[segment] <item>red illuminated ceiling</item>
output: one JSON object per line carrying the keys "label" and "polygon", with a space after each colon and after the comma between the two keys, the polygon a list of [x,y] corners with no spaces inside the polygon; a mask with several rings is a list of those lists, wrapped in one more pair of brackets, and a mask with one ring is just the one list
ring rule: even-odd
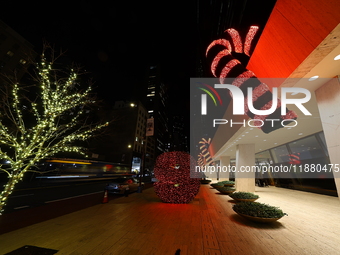
{"label": "red illuminated ceiling", "polygon": [[[255,73],[257,77],[266,78],[287,78],[340,22],[340,6],[338,0],[330,0],[321,2],[314,0],[278,0],[275,6],[264,30],[246,68],[251,70]],[[270,84],[272,87],[280,84]]]}

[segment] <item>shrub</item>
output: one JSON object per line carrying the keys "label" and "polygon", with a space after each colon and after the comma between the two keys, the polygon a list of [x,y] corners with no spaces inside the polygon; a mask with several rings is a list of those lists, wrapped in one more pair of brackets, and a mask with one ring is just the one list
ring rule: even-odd
{"label": "shrub", "polygon": [[230,184],[235,185],[235,182],[233,181],[222,181],[223,184]]}
{"label": "shrub", "polygon": [[259,197],[259,196],[249,192],[235,192],[231,194],[230,197],[236,199],[258,199]]}
{"label": "shrub", "polygon": [[235,188],[231,187],[218,187],[220,188],[215,188],[222,193],[233,192],[235,191]]}
{"label": "shrub", "polygon": [[241,202],[233,206],[233,210],[238,213],[250,216],[264,218],[280,218],[287,214],[277,207],[271,206],[266,204],[255,202]]}
{"label": "shrub", "polygon": [[225,185],[221,182],[216,183],[210,184],[213,188],[222,187]]}

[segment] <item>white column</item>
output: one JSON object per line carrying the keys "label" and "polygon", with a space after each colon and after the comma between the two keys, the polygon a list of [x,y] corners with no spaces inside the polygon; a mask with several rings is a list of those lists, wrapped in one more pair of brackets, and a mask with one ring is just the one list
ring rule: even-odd
{"label": "white column", "polygon": [[224,170],[222,169],[227,169],[230,164],[230,156],[221,156],[220,159],[220,165],[221,169],[219,174],[220,180],[221,181],[229,180],[229,172],[222,171]]}
{"label": "white column", "polygon": [[241,172],[253,166],[255,166],[255,145],[253,144],[239,144],[238,146],[237,144],[236,159],[236,166],[235,181],[235,185],[236,191],[251,192],[255,192],[255,172]]}
{"label": "white column", "polygon": [[[316,90],[315,93],[318,106],[323,129],[325,137],[330,160],[331,165],[340,164],[340,116],[339,112],[340,106],[340,85],[339,80],[334,78]],[[336,186],[338,194],[340,194],[340,172],[333,172]]]}
{"label": "white column", "polygon": [[218,160],[214,161],[214,168],[210,168],[214,170],[208,173],[210,174],[206,174],[209,175],[209,179],[210,179],[214,182],[222,181],[221,180],[221,174],[220,176],[217,172],[221,164],[222,163]]}

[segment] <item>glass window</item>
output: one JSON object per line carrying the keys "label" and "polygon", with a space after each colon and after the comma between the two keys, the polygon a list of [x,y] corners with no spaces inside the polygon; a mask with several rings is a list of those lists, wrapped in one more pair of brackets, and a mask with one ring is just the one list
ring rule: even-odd
{"label": "glass window", "polygon": [[324,147],[324,151],[326,155],[327,157],[328,155],[328,151],[327,147],[328,149],[326,142],[325,135],[324,137],[324,132],[321,132],[316,135],[320,138],[320,139],[322,143],[323,149]]}
{"label": "glass window", "polygon": [[303,160],[317,158],[323,157],[325,156],[323,150],[317,140],[315,136],[314,135],[312,136],[306,137],[302,139],[292,142],[288,144],[290,148],[292,153],[291,157],[292,157],[296,160]]}
{"label": "glass window", "polygon": [[289,153],[287,148],[286,145],[282,145],[282,146],[277,147],[273,149],[271,149],[271,151],[273,158],[274,163],[278,163],[289,162]]}
{"label": "glass window", "polygon": [[272,165],[273,161],[270,154],[269,150],[267,150],[256,154],[255,157],[258,164],[264,163],[267,164],[269,163],[270,165],[271,163]]}
{"label": "glass window", "polygon": [[7,55],[11,57],[15,54],[11,51],[8,51],[7,54]]}

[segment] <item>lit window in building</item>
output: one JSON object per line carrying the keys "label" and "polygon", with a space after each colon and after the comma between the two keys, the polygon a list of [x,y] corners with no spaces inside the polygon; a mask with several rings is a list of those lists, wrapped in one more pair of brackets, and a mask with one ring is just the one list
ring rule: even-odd
{"label": "lit window in building", "polygon": [[11,51],[8,51],[7,54],[7,55],[11,57],[15,54]]}
{"label": "lit window in building", "polygon": [[20,59],[20,61],[19,62],[23,65],[25,65],[27,61],[24,59]]}

